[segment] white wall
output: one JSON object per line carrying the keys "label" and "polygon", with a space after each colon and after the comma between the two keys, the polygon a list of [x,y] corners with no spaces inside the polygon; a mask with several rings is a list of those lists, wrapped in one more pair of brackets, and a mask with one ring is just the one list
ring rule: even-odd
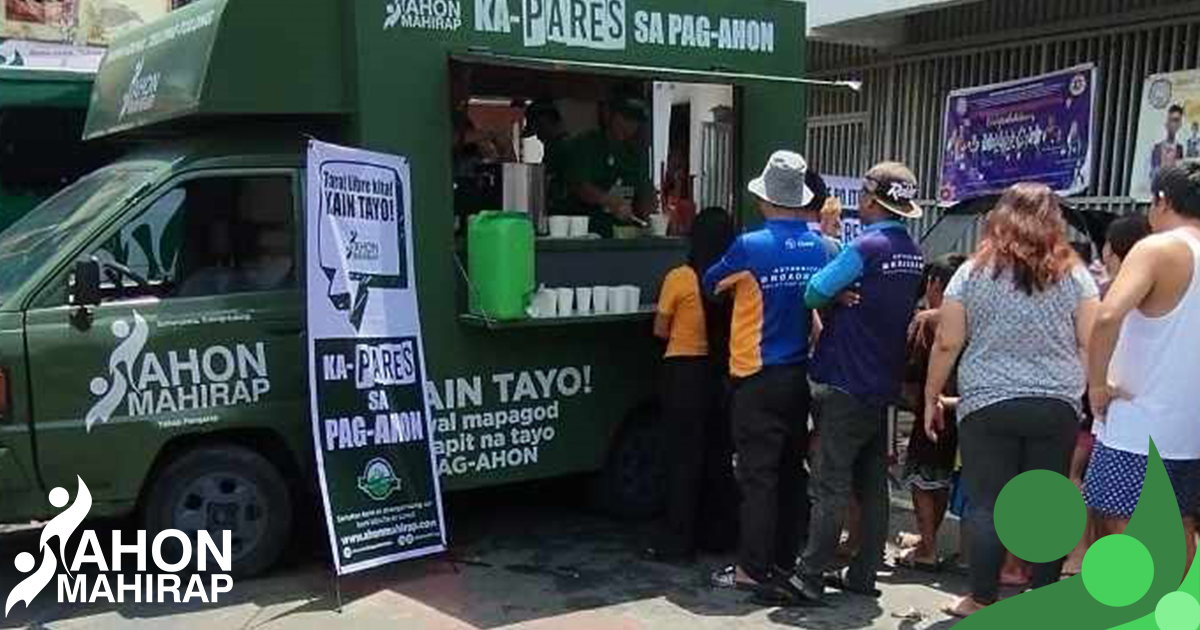
{"label": "white wall", "polygon": [[689,167],[692,175],[699,175],[701,170],[701,144],[703,123],[713,121],[712,109],[720,106],[733,107],[733,92],[731,87],[721,85],[667,83],[655,83],[654,88],[654,119],[655,125],[653,137],[654,145],[653,175],[656,187],[661,188],[661,174],[667,159],[669,132],[671,123],[670,116],[673,105],[691,104]]}

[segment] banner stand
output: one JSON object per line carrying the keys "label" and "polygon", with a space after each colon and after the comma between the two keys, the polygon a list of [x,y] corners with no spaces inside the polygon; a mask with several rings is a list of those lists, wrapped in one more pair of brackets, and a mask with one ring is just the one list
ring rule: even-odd
{"label": "banner stand", "polygon": [[427,376],[416,283],[410,163],[404,158],[309,140],[307,163],[306,292],[311,423],[317,470],[335,574],[334,590],[340,612],[344,607],[341,576],[444,551],[446,538],[440,487],[432,445],[433,431],[426,388]]}

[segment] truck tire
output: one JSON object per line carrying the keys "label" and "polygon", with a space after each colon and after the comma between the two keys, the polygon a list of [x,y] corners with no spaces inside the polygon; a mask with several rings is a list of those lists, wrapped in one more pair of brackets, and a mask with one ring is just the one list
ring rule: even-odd
{"label": "truck tire", "polygon": [[598,475],[596,481],[597,503],[604,512],[624,520],[647,520],[659,514],[665,506],[666,494],[666,473],[661,454],[661,437],[658,424],[645,418],[635,418],[622,428],[611,450],[605,467]]}
{"label": "truck tire", "polygon": [[[142,520],[152,540],[156,533],[166,529],[178,529],[188,534],[195,544],[197,530],[207,530],[219,545],[223,530],[231,530],[232,574],[236,577],[250,577],[264,572],[280,558],[290,539],[293,517],[292,499],[286,482],[273,464],[254,451],[241,447],[229,445],[195,448],[168,462],[153,481],[143,505]],[[164,546],[164,557],[178,559],[178,549],[173,553]],[[208,571],[218,570],[210,561]]]}

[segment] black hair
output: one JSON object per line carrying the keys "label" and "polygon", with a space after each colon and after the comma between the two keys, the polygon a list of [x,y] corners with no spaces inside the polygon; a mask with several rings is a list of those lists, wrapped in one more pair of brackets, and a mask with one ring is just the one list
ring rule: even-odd
{"label": "black hair", "polygon": [[1172,104],[1168,109],[1168,115],[1175,114],[1184,115],[1184,109],[1181,105],[1177,104]]}
{"label": "black hair", "polygon": [[810,203],[801,208],[802,211],[813,212],[819,212],[829,197],[829,190],[827,185],[824,180],[815,170],[810,168],[806,171],[805,178],[805,185],[813,192],[813,197]]}
{"label": "black hair", "polygon": [[1153,195],[1157,198],[1161,196],[1170,203],[1176,212],[1191,219],[1200,219],[1200,163],[1188,163],[1164,168],[1155,177],[1152,188]]}
{"label": "black hair", "polygon": [[949,253],[940,256],[926,263],[924,271],[924,277],[920,289],[922,293],[929,283],[936,280],[945,288],[958,270],[968,259],[966,255],[959,253]]}
{"label": "black hair", "polygon": [[[690,251],[688,257],[688,263],[695,271],[698,277],[702,282],[705,273],[725,255],[735,239],[735,231],[732,219],[725,209],[718,207],[707,207],[700,212],[693,223],[690,239]],[[732,306],[728,300],[704,296],[703,303],[710,356],[717,362],[723,362],[728,353],[732,312]]]}
{"label": "black hair", "polygon": [[1142,215],[1132,215],[1116,219],[1109,226],[1106,233],[1106,240],[1113,252],[1118,258],[1123,260],[1137,243],[1151,233],[1151,227],[1147,218]]}

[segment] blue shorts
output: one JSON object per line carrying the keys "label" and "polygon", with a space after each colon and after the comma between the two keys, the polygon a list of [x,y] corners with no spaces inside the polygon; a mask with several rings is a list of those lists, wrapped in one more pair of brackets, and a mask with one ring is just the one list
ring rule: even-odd
{"label": "blue shorts", "polygon": [[[1148,462],[1148,456],[1110,448],[1096,441],[1085,477],[1085,503],[1103,517],[1127,519],[1132,517],[1140,497],[1145,478]],[[1163,459],[1168,477],[1171,481],[1181,514],[1192,516],[1200,505],[1200,460],[1171,460]]]}

